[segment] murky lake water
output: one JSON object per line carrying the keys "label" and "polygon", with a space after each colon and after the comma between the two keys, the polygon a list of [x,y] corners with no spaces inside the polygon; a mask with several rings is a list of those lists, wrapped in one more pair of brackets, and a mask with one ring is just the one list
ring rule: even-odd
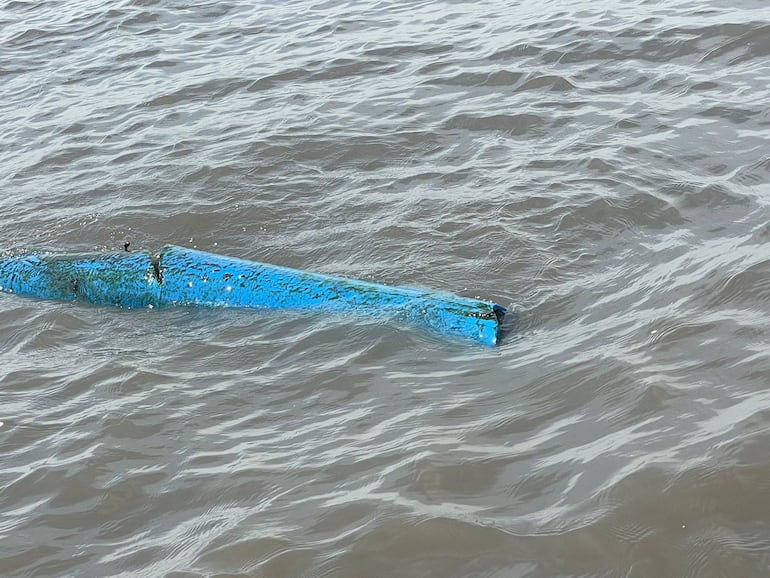
{"label": "murky lake water", "polygon": [[129,311],[0,295],[0,575],[9,576],[516,577],[599,576],[658,577],[770,577],[770,9],[765,1],[470,2],[189,2],[142,0],[129,2],[4,0],[0,5],[0,250],[73,252],[181,245],[293,267],[477,296],[513,307],[521,314],[515,334],[497,349],[468,346],[376,320],[301,314],[180,309]]}

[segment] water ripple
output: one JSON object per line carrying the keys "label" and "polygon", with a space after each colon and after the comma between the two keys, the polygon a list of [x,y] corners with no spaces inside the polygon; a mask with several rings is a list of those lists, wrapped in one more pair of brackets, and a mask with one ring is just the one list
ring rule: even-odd
{"label": "water ripple", "polygon": [[767,397],[768,242],[768,27],[765,3],[749,0],[728,8],[711,2],[627,3],[608,8],[582,0],[572,3],[362,2],[273,3],[128,1],[116,4],[9,1],[1,3],[2,87],[0,170],[3,254],[100,250],[155,249],[168,242],[289,266],[493,299],[517,311],[513,332],[498,350],[470,348],[380,320],[287,313],[195,310],[123,311],[5,297],[0,302],[0,441],[7,457],[0,480],[0,575],[529,576],[761,576],[768,569]]}

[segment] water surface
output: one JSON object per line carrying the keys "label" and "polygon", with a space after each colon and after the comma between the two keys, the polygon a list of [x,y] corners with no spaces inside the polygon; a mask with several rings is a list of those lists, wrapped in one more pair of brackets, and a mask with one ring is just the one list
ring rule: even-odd
{"label": "water surface", "polygon": [[0,300],[0,574],[7,576],[334,576],[553,577],[770,576],[770,355],[770,228],[767,217],[770,194],[770,13],[764,1],[567,2],[347,2],[0,1],[0,250],[70,252],[158,247],[169,242],[287,266],[491,299],[520,312],[516,333],[500,348],[471,347],[377,320],[288,313],[191,310],[125,311],[4,296]]}

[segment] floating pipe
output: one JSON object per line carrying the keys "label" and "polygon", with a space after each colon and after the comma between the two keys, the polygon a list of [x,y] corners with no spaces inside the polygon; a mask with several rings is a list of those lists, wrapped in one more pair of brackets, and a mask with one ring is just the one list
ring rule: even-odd
{"label": "floating pipe", "polygon": [[430,329],[446,336],[473,340],[490,346],[498,343],[501,322],[506,312],[505,308],[494,303],[447,294],[397,287],[309,272],[234,258],[168,245],[156,257],[148,252],[140,252],[74,256],[25,256],[0,258],[0,291],[47,299],[85,301],[99,305],[113,305],[129,308],[168,306],[194,306],[314,310],[394,318]]}

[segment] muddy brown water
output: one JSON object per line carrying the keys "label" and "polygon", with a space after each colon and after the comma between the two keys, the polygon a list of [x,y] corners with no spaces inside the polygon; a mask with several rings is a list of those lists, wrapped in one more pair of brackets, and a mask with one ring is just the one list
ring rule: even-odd
{"label": "muddy brown water", "polygon": [[487,298],[519,311],[517,331],[498,349],[469,346],[378,320],[309,314],[179,309],[129,311],[0,295],[0,576],[516,577],[770,577],[770,103],[770,9],[765,1],[479,2],[319,2],[1,1],[0,10],[0,251],[72,252],[153,248],[172,243],[299,268]]}

